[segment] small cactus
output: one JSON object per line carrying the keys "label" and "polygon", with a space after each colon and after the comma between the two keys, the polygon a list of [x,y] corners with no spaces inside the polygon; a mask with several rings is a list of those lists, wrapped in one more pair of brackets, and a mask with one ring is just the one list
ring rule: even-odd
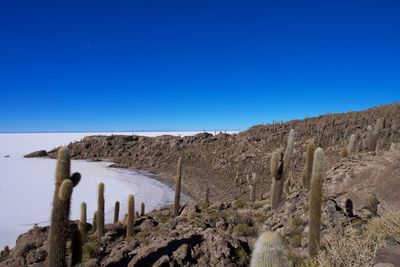
{"label": "small cactus", "polygon": [[341,147],[340,152],[341,158],[348,158],[349,155],[347,147]]}
{"label": "small cactus", "polygon": [[287,266],[284,259],[284,250],[281,239],[277,233],[271,232],[266,232],[261,234],[257,240],[254,247],[251,258],[250,267],[282,267]]}
{"label": "small cactus", "polygon": [[72,192],[74,187],[80,182],[80,173],[75,173],[70,176],[70,158],[68,150],[62,146],[58,152],[56,171],[55,188],[53,200],[53,205],[51,217],[50,231],[48,239],[49,249],[46,261],[47,266],[67,267],[66,256],[66,246],[69,227],[69,218]]}
{"label": "small cactus", "polygon": [[81,236],[82,244],[84,244],[86,242],[87,238],[87,210],[86,203],[84,202],[82,202],[80,208],[80,220],[78,224],[78,226]]}
{"label": "small cactus", "polygon": [[100,241],[104,233],[104,227],[105,223],[104,214],[104,206],[105,202],[104,197],[104,191],[105,191],[103,182],[98,185],[98,201],[97,220],[97,239]]}
{"label": "small cactus", "polygon": [[115,202],[114,215],[114,219],[113,223],[115,224],[118,223],[119,219],[119,215],[120,205],[119,201],[117,201]]}
{"label": "small cactus", "polygon": [[82,243],[81,232],[76,228],[72,231],[71,244],[71,257],[70,266],[75,266],[80,263],[82,262]]}
{"label": "small cactus", "polygon": [[207,187],[205,192],[205,196],[204,203],[207,204],[209,203],[209,188]]}
{"label": "small cactus", "polygon": [[134,197],[133,195],[129,195],[128,200],[128,213],[127,226],[126,237],[130,237],[133,235],[133,231],[135,216],[135,202]]}
{"label": "small cactus", "polygon": [[324,152],[322,148],[317,148],[314,154],[314,160],[312,176],[311,180],[310,193],[310,201],[309,208],[310,206],[309,231],[309,254],[310,258],[314,258],[318,255],[318,251],[320,239],[321,217],[321,200],[322,196],[323,170],[325,156]]}
{"label": "small cactus", "polygon": [[309,189],[313,165],[314,156],[315,146],[313,141],[311,140],[307,143],[306,152],[306,163],[305,170],[304,183],[304,188]]}
{"label": "small cactus", "polygon": [[141,217],[145,216],[145,203],[142,202],[141,205],[141,210],[140,215]]}
{"label": "small cactus", "polygon": [[252,177],[250,178],[248,174],[246,177],[246,178],[250,191],[250,201],[253,202],[256,200],[256,184],[257,180],[256,173],[252,173]]}
{"label": "small cactus", "polygon": [[182,157],[179,157],[178,160],[177,164],[176,183],[175,193],[174,206],[174,217],[175,217],[179,215],[180,205],[180,195],[181,187],[182,169]]}
{"label": "small cactus", "polygon": [[234,180],[235,185],[238,186],[239,178],[239,168],[238,170],[237,168],[236,173]]}

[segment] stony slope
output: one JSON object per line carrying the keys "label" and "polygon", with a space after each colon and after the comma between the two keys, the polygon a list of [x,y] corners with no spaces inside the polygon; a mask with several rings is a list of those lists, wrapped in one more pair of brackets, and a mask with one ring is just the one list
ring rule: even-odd
{"label": "stony slope", "polygon": [[[124,239],[126,228],[125,220],[115,225],[107,225],[107,231],[101,242],[96,242],[94,238],[90,238],[84,249],[85,266],[247,266],[257,234],[266,230],[274,230],[282,235],[286,249],[286,257],[291,266],[299,266],[306,258],[308,242],[307,238],[309,213],[308,206],[308,192],[294,186],[286,195],[284,202],[277,211],[272,211],[269,199],[249,203],[243,198],[230,202],[215,201],[209,205],[200,203],[187,205],[182,208],[180,215],[176,219],[171,219],[171,206],[150,212],[136,221],[135,236],[129,240]],[[397,192],[400,187],[400,151],[382,151],[375,153],[358,153],[347,159],[341,159],[326,171],[324,182],[322,225],[322,237],[327,236],[335,229],[350,223],[354,229],[361,229],[372,219],[391,209],[399,210],[400,196]],[[30,231],[20,236],[15,247],[0,265],[1,266],[42,266],[47,254],[47,241],[48,228],[36,227]],[[371,266],[375,263],[385,263],[392,267],[400,265],[400,232],[390,237],[390,243],[378,250],[371,264],[354,266]],[[343,199],[350,199],[355,204],[350,216],[346,210]],[[400,225],[400,220],[395,222]]]}
{"label": "stony slope", "polygon": [[[281,124],[263,125],[256,126],[238,134],[219,134],[215,136],[205,133],[181,138],[172,136],[149,137],[137,136],[92,136],[86,137],[80,141],[67,145],[74,159],[105,160],[116,162],[115,166],[145,170],[155,173],[158,178],[173,184],[177,157],[181,155],[184,159],[184,176],[183,185],[186,192],[198,199],[202,199],[206,187],[210,187],[210,199],[215,200],[232,200],[248,193],[245,176],[254,172],[258,175],[257,191],[259,200],[270,188],[271,181],[270,172],[270,158],[273,151],[278,148],[286,146],[287,135],[291,128],[296,130],[296,140],[290,169],[294,182],[299,181],[304,165],[303,155],[307,139],[313,139],[325,149],[327,156],[327,167],[329,168],[339,160],[339,147],[347,145],[350,134],[357,134],[356,149],[359,152],[363,151],[363,143],[368,125],[374,125],[378,118],[384,119],[383,128],[379,135],[378,150],[387,150],[392,142],[400,142],[400,104],[396,103],[358,112],[352,112],[340,114],[331,114],[303,120],[296,120]],[[243,186],[241,193],[239,187],[235,186],[233,181],[237,171],[242,179]],[[49,156],[55,158],[56,150],[48,152],[34,153],[28,156]]]}

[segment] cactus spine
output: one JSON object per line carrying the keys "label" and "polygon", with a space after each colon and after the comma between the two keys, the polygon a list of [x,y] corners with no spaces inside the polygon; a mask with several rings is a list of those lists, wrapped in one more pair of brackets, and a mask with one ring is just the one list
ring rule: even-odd
{"label": "cactus spine", "polygon": [[135,204],[134,197],[133,195],[129,195],[128,200],[128,213],[127,226],[126,237],[130,237],[133,235],[133,231],[135,216]]}
{"label": "cactus spine", "polygon": [[76,228],[75,228],[72,233],[71,242],[71,259],[70,266],[74,266],[82,262],[82,243],[81,232]]}
{"label": "cactus spine", "polygon": [[67,267],[66,258],[66,247],[69,224],[69,219],[71,198],[73,187],[79,183],[80,177],[79,173],[70,174],[70,158],[68,150],[64,147],[59,149],[56,170],[55,188],[53,200],[53,204],[49,237],[48,242],[49,248],[46,265],[49,266]]}
{"label": "cactus spine", "polygon": [[324,152],[322,148],[317,148],[314,155],[314,160],[310,191],[310,202],[309,233],[309,255],[312,259],[318,255],[318,251],[320,239],[321,210],[321,206],[323,175],[324,158],[325,158]]}
{"label": "cactus spine", "polygon": [[115,202],[114,217],[114,224],[118,223],[119,219],[119,215],[120,205],[119,201],[117,201]]}
{"label": "cactus spine", "polygon": [[248,174],[246,177],[246,178],[250,191],[250,201],[253,202],[255,201],[256,197],[256,184],[257,180],[256,173],[252,173],[252,177],[250,178]]}
{"label": "cactus spine", "polygon": [[305,169],[304,186],[306,189],[309,189],[312,172],[314,157],[315,145],[313,141],[311,140],[307,143],[306,152],[306,165]]}
{"label": "cactus spine", "polygon": [[103,182],[98,185],[98,201],[97,220],[97,239],[100,241],[104,233],[104,223],[105,225],[104,216],[104,206],[105,202],[104,197],[104,191],[105,191]]}
{"label": "cactus spine", "polygon": [[86,242],[87,238],[87,210],[86,203],[84,202],[82,202],[80,208],[80,220],[78,226],[80,232],[82,243],[83,244]]}
{"label": "cactus spine", "polygon": [[142,202],[141,205],[141,210],[140,215],[141,217],[145,216],[145,203]]}
{"label": "cactus spine", "polygon": [[284,261],[284,252],[282,243],[280,238],[278,234],[273,232],[266,232],[261,234],[257,240],[251,257],[250,267],[282,267],[287,265]]}
{"label": "cactus spine", "polygon": [[174,206],[174,217],[178,216],[179,215],[180,205],[180,197],[181,185],[182,167],[182,157],[179,157],[178,160],[177,164],[176,183],[175,193]]}

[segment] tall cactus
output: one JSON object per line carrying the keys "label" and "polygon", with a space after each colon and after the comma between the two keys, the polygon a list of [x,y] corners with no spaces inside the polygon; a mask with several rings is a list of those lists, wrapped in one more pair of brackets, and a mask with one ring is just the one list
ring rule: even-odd
{"label": "tall cactus", "polygon": [[256,200],[256,186],[257,178],[256,173],[252,173],[252,177],[250,178],[248,174],[246,177],[246,178],[250,191],[250,201],[253,202]]}
{"label": "tall cactus", "polygon": [[253,252],[251,258],[250,267],[283,267],[287,265],[284,259],[284,251],[283,247],[282,242],[278,234],[273,232],[266,232],[261,234],[257,240],[255,244]]}
{"label": "tall cactus", "polygon": [[126,237],[131,237],[133,234],[134,223],[135,217],[135,203],[134,197],[133,195],[129,195],[128,200],[128,213],[127,226]]}
{"label": "tall cactus", "polygon": [[81,232],[76,228],[72,231],[71,244],[71,256],[70,267],[75,266],[80,263],[82,262],[82,243]]}
{"label": "tall cactus", "polygon": [[273,178],[272,193],[272,209],[276,209],[280,204],[283,192],[283,189],[290,164],[290,160],[293,152],[294,141],[295,137],[295,131],[292,129],[289,134],[288,139],[287,146],[282,159],[279,152],[274,156],[277,158],[271,158],[271,173]]}
{"label": "tall cactus", "polygon": [[49,249],[46,261],[46,266],[54,266],[65,267],[67,266],[66,257],[66,246],[69,229],[69,218],[72,192],[74,187],[79,183],[81,177],[79,173],[70,174],[70,158],[68,150],[63,147],[59,149],[56,170],[55,189],[53,199],[53,205],[51,217],[50,233],[48,239]]}
{"label": "tall cactus", "polygon": [[92,225],[92,233],[95,234],[96,234],[97,230],[97,211],[94,212],[94,213]]}
{"label": "tall cactus", "polygon": [[182,170],[182,157],[179,157],[178,160],[177,164],[176,183],[175,193],[174,206],[174,217],[178,216],[179,215],[180,205],[180,194],[181,188]]}
{"label": "tall cactus", "polygon": [[304,188],[309,189],[312,172],[314,157],[315,145],[313,141],[311,140],[307,143],[306,152],[306,164],[305,169],[304,184]]}
{"label": "tall cactus", "polygon": [[87,238],[87,210],[86,203],[84,202],[82,202],[80,208],[80,220],[78,226],[81,236],[82,244],[84,244],[86,242]]}
{"label": "tall cactus", "polygon": [[141,217],[145,216],[145,203],[142,202],[141,205],[141,210],[140,215]]}
{"label": "tall cactus", "polygon": [[282,188],[284,184],[282,180],[282,167],[283,169],[282,158],[283,156],[281,151],[278,150],[273,152],[271,159],[271,173],[273,182],[272,185],[272,209],[276,209],[280,203]]}
{"label": "tall cactus", "polygon": [[115,224],[118,223],[119,219],[119,215],[120,205],[119,201],[117,201],[115,202],[114,215],[114,219],[113,223]]}
{"label": "tall cactus", "polygon": [[105,191],[103,182],[98,185],[98,201],[97,220],[97,239],[100,240],[104,234],[104,227],[105,223],[104,214],[104,206],[105,202],[104,197],[104,191]]}
{"label": "tall cactus", "polygon": [[368,126],[367,129],[367,135],[366,139],[367,145],[367,150],[368,152],[372,152],[376,151],[377,141],[378,136],[383,127],[383,121],[380,119],[378,119],[373,130],[371,126]]}
{"label": "tall cactus", "polygon": [[356,137],[357,137],[356,134],[352,134],[350,137],[349,142],[347,147],[348,155],[350,156],[352,153],[355,145]]}
{"label": "tall cactus", "polygon": [[321,217],[321,200],[322,196],[323,170],[325,156],[324,152],[322,148],[317,148],[314,155],[314,160],[310,191],[310,200],[309,208],[310,206],[309,229],[309,255],[312,259],[318,255],[318,250],[320,239]]}

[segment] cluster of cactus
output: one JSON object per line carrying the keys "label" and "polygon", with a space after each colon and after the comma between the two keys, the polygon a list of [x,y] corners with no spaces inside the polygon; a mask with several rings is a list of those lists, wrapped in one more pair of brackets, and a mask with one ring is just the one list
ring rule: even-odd
{"label": "cluster of cactus", "polygon": [[177,165],[176,180],[175,195],[174,202],[173,213],[174,217],[177,217],[179,215],[180,207],[180,194],[181,188],[182,170],[182,157],[179,157],[178,160]]}
{"label": "cluster of cactus", "polygon": [[0,253],[0,260],[2,260],[9,256],[10,252],[10,250],[8,246],[6,245]]}
{"label": "cluster of cactus", "polygon": [[257,240],[254,247],[251,258],[250,267],[282,267],[287,266],[285,262],[284,255],[284,250],[281,239],[277,233],[273,232],[266,232],[261,234]]}
{"label": "cluster of cactus", "polygon": [[256,173],[252,173],[252,176],[246,175],[246,180],[248,184],[249,188],[250,196],[249,195],[250,199],[251,202],[255,202],[256,198],[256,186],[257,178]]}
{"label": "cluster of cactus", "polygon": [[48,239],[49,249],[47,259],[47,266],[54,266],[65,267],[67,266],[66,257],[66,245],[69,232],[69,221],[71,198],[74,185],[75,187],[79,182],[81,177],[79,173],[70,174],[70,158],[68,150],[65,148],[60,148],[58,152],[57,166],[56,169],[55,190],[53,200],[53,205],[51,219],[50,231]]}
{"label": "cluster of cactus", "polygon": [[288,170],[290,163],[291,156],[293,152],[294,141],[295,137],[295,131],[292,129],[289,134],[288,139],[287,146],[284,154],[282,156],[282,152],[278,150],[273,153],[271,159],[271,172],[273,180],[272,187],[272,209],[276,209],[281,202],[283,192],[283,188],[287,174],[288,174]]}

